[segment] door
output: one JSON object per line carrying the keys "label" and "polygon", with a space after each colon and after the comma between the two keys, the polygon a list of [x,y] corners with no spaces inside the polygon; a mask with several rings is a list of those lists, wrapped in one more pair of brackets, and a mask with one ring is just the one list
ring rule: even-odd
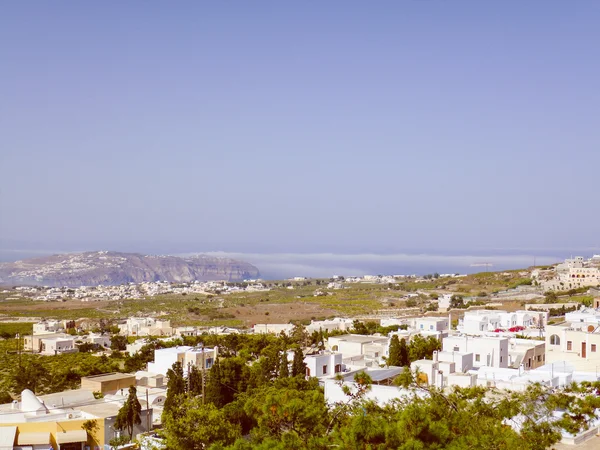
{"label": "door", "polygon": [[586,358],[586,342],[582,342],[581,356],[582,358]]}

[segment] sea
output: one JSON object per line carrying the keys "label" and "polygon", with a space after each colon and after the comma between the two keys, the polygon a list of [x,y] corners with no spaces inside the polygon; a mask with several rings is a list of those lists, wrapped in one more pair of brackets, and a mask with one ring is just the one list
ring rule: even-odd
{"label": "sea", "polygon": [[[144,251],[136,248],[137,252],[152,254],[169,254],[177,256],[187,256],[201,253],[219,257],[236,259],[248,262],[256,266],[259,270],[263,279],[283,279],[295,277],[316,277],[382,275],[465,274],[488,271],[499,271],[553,264],[572,256],[583,256],[587,258],[600,253],[600,248],[552,249],[474,249],[463,251],[436,251],[431,249],[418,251],[371,252],[367,251],[353,252],[333,252],[323,251],[301,252],[271,252],[249,251],[244,252],[226,251],[205,251],[195,248],[185,251],[180,246],[173,253],[161,248],[161,252]],[[0,249],[0,262],[8,262],[60,253],[87,251],[80,249],[59,250],[9,249]],[[114,251],[132,251],[118,248]],[[112,249],[88,249],[91,251]]]}

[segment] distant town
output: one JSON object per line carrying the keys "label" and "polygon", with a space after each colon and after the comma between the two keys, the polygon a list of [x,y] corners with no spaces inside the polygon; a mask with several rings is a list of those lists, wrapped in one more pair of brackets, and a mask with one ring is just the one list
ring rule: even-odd
{"label": "distant town", "polygon": [[[334,275],[328,279],[293,278],[279,281],[252,279],[236,282],[219,281],[182,283],[154,282],[109,286],[53,288],[25,286],[2,290],[2,303],[26,301],[41,305],[69,300],[83,302],[140,300],[166,296],[203,298],[301,290],[318,302],[335,295],[369,292],[373,285],[381,292],[404,292],[393,300],[402,304],[363,314],[276,323],[265,313],[266,320],[248,327],[177,324],[167,317],[145,315],[100,319],[54,319],[49,316],[29,325],[31,330],[4,336],[7,344],[2,381],[7,402],[0,406],[0,436],[9,448],[130,448],[185,448],[185,433],[173,425],[175,392],[191,404],[208,402],[220,408],[236,399],[227,386],[235,382],[239,389],[257,389],[294,376],[305,382],[314,380],[313,392],[322,392],[326,408],[334,408],[356,398],[384,408],[417,394],[426,397],[435,389],[447,396],[452,389],[485,388],[500,392],[530,393],[532,386],[567,395],[574,386],[600,386],[600,255],[589,258],[575,257],[551,267],[538,267],[509,272],[485,272],[475,275],[443,274],[345,277]],[[575,448],[600,432],[600,414],[586,416],[585,423],[562,428],[559,421],[552,425],[557,431],[556,440]],[[21,376],[35,369],[54,373],[46,385]],[[120,418],[133,400],[139,405],[137,419],[128,425]],[[475,295],[460,295],[459,284],[479,281],[482,292]],[[18,326],[31,318],[2,316],[0,326]],[[53,367],[52,359],[71,358],[73,366],[65,371]],[[560,417],[572,410],[569,401],[547,412]],[[502,289],[495,285],[492,293],[483,290],[491,280],[510,280]],[[83,370],[75,358],[85,357],[90,369]],[[73,378],[55,385],[59,372]],[[239,433],[221,442],[232,443],[243,435],[240,427]],[[16,363],[22,368],[16,373],[7,369]]]}

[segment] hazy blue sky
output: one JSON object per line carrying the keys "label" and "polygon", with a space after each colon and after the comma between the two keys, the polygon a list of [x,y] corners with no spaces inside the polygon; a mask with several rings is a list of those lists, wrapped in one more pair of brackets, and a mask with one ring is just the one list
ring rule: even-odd
{"label": "hazy blue sky", "polygon": [[61,249],[260,252],[285,251],[390,251],[518,248],[569,249],[600,246],[600,1],[431,1],[351,2],[332,2],[27,2],[3,2],[0,6],[0,225],[1,247],[32,246]]}

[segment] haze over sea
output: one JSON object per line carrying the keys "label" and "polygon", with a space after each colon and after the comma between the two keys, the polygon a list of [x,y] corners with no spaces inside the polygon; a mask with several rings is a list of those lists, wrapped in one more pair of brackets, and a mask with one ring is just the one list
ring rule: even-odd
{"label": "haze over sea", "polygon": [[80,248],[53,249],[47,248],[28,248],[0,249],[0,262],[8,262],[52,254],[100,250],[107,250],[153,254],[166,254],[185,256],[202,253],[214,256],[225,257],[246,261],[258,267],[263,279],[282,279],[296,276],[315,277],[330,277],[334,275],[357,276],[370,274],[405,275],[435,273],[459,273],[459,274],[516,269],[539,265],[553,264],[573,255],[589,257],[600,252],[600,248],[596,247],[567,249],[563,248],[547,248],[469,249],[461,250],[439,249],[411,249],[388,251],[377,249],[377,251],[357,248],[352,251],[337,251],[313,249],[309,251],[264,251],[247,249],[243,251],[196,250],[195,245],[185,249],[180,245],[170,246],[148,246]]}

